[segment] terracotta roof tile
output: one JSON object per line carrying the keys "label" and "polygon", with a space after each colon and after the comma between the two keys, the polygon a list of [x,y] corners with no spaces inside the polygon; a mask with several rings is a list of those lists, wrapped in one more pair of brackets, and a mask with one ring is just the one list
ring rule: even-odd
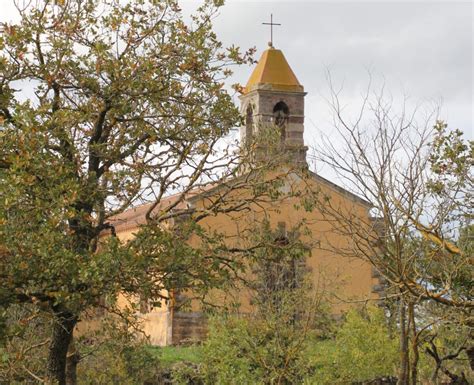
{"label": "terracotta roof tile", "polygon": [[[114,226],[117,233],[128,230],[132,230],[146,223],[146,214],[153,203],[147,203],[131,208],[108,219],[109,223]],[[194,197],[198,196],[203,193],[208,191],[217,186],[217,184],[213,183],[207,185],[198,187],[189,191],[181,202],[179,202],[175,209],[184,209],[188,208],[188,199]],[[153,213],[157,213],[161,210],[163,210],[173,204],[182,197],[182,193],[179,193],[162,198],[158,205],[154,208]]]}

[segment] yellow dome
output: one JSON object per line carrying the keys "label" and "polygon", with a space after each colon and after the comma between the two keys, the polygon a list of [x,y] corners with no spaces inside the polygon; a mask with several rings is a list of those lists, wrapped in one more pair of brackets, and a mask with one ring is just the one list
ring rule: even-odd
{"label": "yellow dome", "polygon": [[301,92],[305,90],[299,82],[289,65],[281,50],[270,48],[264,51],[258,63],[249,79],[245,88],[245,94],[253,90],[253,89],[262,88],[271,90],[286,91],[294,91]]}

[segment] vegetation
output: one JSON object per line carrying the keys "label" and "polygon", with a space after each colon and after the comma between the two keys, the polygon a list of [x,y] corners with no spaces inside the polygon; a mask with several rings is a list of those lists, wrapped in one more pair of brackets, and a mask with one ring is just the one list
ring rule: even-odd
{"label": "vegetation", "polygon": [[[115,300],[119,292],[130,298],[146,298],[156,305],[166,299],[163,290],[193,288],[202,296],[211,288],[221,285],[240,265],[226,260],[216,251],[219,240],[203,233],[196,222],[211,213],[244,208],[247,202],[228,202],[225,195],[211,207],[195,213],[195,223],[178,231],[165,231],[160,223],[174,217],[189,216],[189,212],[175,210],[188,192],[210,182],[235,176],[245,161],[218,143],[241,119],[223,84],[230,73],[228,65],[247,61],[249,57],[234,47],[223,48],[212,30],[211,20],[221,1],[205,1],[192,17],[191,27],[185,23],[177,2],[152,0],[128,2],[74,0],[18,2],[19,24],[3,25],[0,47],[0,301],[2,312],[14,306],[32,307],[47,317],[50,330],[40,345],[47,354],[46,363],[35,373],[28,369],[24,374],[35,380],[39,377],[62,385],[66,383],[66,358],[75,356],[70,350],[74,331],[79,320],[95,307],[105,308],[131,322],[136,308],[117,308]],[[115,237],[114,216],[141,203],[149,203],[145,224],[134,242],[123,244]],[[196,233],[204,239],[199,248],[192,248],[183,240]],[[162,197],[178,193],[172,204],[162,205]],[[3,351],[2,365],[16,358]],[[18,93],[18,85],[31,87],[31,92]],[[257,194],[265,194],[261,185]]]}
{"label": "vegetation", "polygon": [[[196,352],[200,363],[191,375],[188,367],[177,367],[176,379],[192,378],[205,384],[289,384],[298,383],[323,385],[328,384],[346,384],[356,381],[364,381],[386,376],[392,376],[396,374],[398,354],[398,341],[396,336],[390,333],[382,309],[370,308],[365,311],[351,311],[333,334],[322,335],[316,330],[309,332],[293,330],[288,332],[293,342],[304,335],[304,340],[294,351],[295,356],[291,357],[281,344],[283,326],[256,319],[231,316],[214,318],[211,323],[209,339],[201,346],[193,348],[192,352]],[[186,361],[189,347],[172,349],[176,362]],[[179,372],[184,369],[185,377]],[[284,364],[289,357],[289,363]]]}
{"label": "vegetation", "polygon": [[[397,114],[392,102],[377,94],[372,96],[369,90],[364,98],[359,116],[355,121],[344,115],[338,91],[332,90],[332,98],[335,126],[343,148],[336,149],[332,143],[340,143],[333,138],[325,142],[316,152],[319,161],[329,166],[344,182],[344,187],[371,203],[373,217],[368,221],[347,213],[320,191],[313,192],[314,204],[328,219],[335,223],[339,234],[352,240],[348,246],[326,242],[323,247],[349,258],[360,258],[371,263],[381,278],[381,292],[388,300],[391,313],[397,312],[400,343],[399,385],[418,384],[418,365],[421,359],[423,342],[433,336],[433,325],[458,323],[460,328],[472,328],[472,244],[472,238],[466,237],[472,227],[474,142],[466,140],[460,130],[449,131],[445,122],[435,120],[434,114],[429,114],[421,123],[416,117],[421,115],[417,110],[409,114],[404,105]],[[470,343],[460,341],[468,351]]]}
{"label": "vegetation", "polygon": [[194,364],[198,364],[202,362],[203,353],[203,349],[202,345],[192,345],[186,346],[175,346],[153,347],[148,348],[151,353],[158,359],[161,366],[166,367],[170,367],[177,363],[182,362],[189,362]]}
{"label": "vegetation", "polygon": [[160,377],[161,373],[160,359],[150,352],[146,340],[130,336],[130,331],[125,323],[118,323],[114,320],[102,320],[100,330],[93,334],[75,341],[76,347],[81,353],[81,358],[77,366],[77,385],[129,385],[144,384],[149,381]]}
{"label": "vegetation", "polygon": [[[342,322],[330,321],[333,330],[323,335],[316,330],[305,334],[302,329],[300,333],[305,335],[305,342],[299,346],[298,355],[291,365],[292,380],[302,384],[315,385],[342,385],[373,380],[378,378],[397,377],[399,365],[399,341],[396,325],[390,325],[383,310],[377,307],[369,307],[365,309],[349,311]],[[254,319],[232,316],[220,317],[212,319],[209,338],[203,346],[162,348],[164,357],[171,353],[175,381],[179,384],[195,383],[210,384],[218,383],[229,384],[272,384],[285,383],[285,379],[274,375],[282,369],[277,352],[282,348],[276,344],[279,328],[276,324],[270,325]],[[464,372],[466,383],[471,380],[465,354],[458,348],[468,337],[468,328],[460,336],[458,325],[444,326],[450,330],[432,330],[441,337],[435,341],[424,341],[420,346],[420,350],[436,349],[441,357],[452,356],[441,363],[440,367],[434,364],[429,354],[421,354],[418,366],[418,380],[424,384],[436,384],[442,378],[449,383],[454,377],[454,373],[458,373],[458,382],[462,379],[460,373]],[[184,365],[188,361],[195,365]],[[453,378],[445,374],[450,372]]]}
{"label": "vegetation", "polygon": [[253,249],[253,271],[255,275],[250,285],[252,302],[256,308],[253,314],[224,313],[213,317],[210,323],[209,336],[200,349],[201,364],[194,367],[178,367],[174,377],[179,384],[191,380],[206,384],[343,384],[396,374],[398,354],[398,341],[391,328],[382,308],[369,307],[366,311],[350,311],[342,322],[335,321],[329,314],[329,309],[325,301],[328,293],[320,290],[307,280],[305,262],[308,246],[301,242],[295,229],[282,229],[272,230],[268,223],[259,231],[255,231],[254,237],[260,241],[258,248]]}
{"label": "vegetation", "polygon": [[316,384],[328,384],[347,383],[359,381],[365,381],[386,376],[395,376],[398,358],[398,342],[396,336],[389,329],[386,317],[382,309],[374,307],[370,307],[365,311],[352,310],[348,312],[342,325],[336,330],[334,339],[329,339],[313,344],[308,354],[316,369],[312,381]]}
{"label": "vegetation", "polygon": [[241,316],[232,315],[214,319],[210,329],[210,335],[204,346],[204,363],[201,369],[206,383],[250,384],[254,382],[265,384],[286,384],[301,383],[308,370],[304,356],[307,349],[308,336],[316,323],[324,319],[325,309],[323,295],[316,290],[310,290],[304,268],[308,247],[298,238],[296,229],[281,228],[273,231],[267,221],[261,229],[255,229],[254,237],[259,247],[253,249],[251,260],[253,261],[252,270],[255,275],[249,284],[251,300],[255,309],[255,313]]}
{"label": "vegetation", "polygon": [[[343,151],[328,140],[316,154],[347,182],[345,187],[371,204],[373,217],[368,221],[343,209],[320,191],[309,191],[303,196],[304,208],[318,210],[348,242],[317,241],[320,247],[343,256],[367,260],[381,277],[382,307],[348,312],[339,323],[329,316],[324,294],[303,273],[308,246],[298,238],[303,228],[272,230],[267,222],[261,230],[245,234],[246,247],[229,249],[222,234],[208,232],[199,224],[206,216],[247,210],[251,204],[278,198],[280,180],[268,181],[261,176],[279,161],[270,147],[281,149],[277,131],[261,132],[260,145],[268,145],[264,159],[252,153],[252,142],[237,152],[225,147],[222,140],[242,120],[223,84],[230,74],[228,65],[251,62],[251,52],[242,54],[236,47],[223,48],[212,29],[212,19],[222,1],[206,0],[186,24],[176,1],[143,0],[126,2],[85,0],[35,1],[19,6],[20,23],[4,26],[0,41],[0,383],[33,382],[63,385],[88,384],[141,384],[160,376],[164,369],[172,371],[175,383],[270,384],[343,384],[397,374],[399,385],[416,385],[423,381],[468,384],[474,366],[472,277],[473,142],[465,140],[461,131],[449,131],[446,124],[430,116],[421,125],[404,113],[394,116],[381,95],[371,105],[367,94],[359,119],[352,124],[345,118],[336,91],[333,95],[336,129],[342,135]],[[199,298],[234,281],[250,264],[255,280],[247,282],[255,312],[246,315],[229,313],[211,319],[209,339],[201,346],[150,348],[140,332],[136,316],[140,298],[155,306],[170,299],[166,293],[191,290]],[[116,216],[140,204],[148,204],[144,223],[131,241],[123,243],[116,237]],[[190,194],[219,181],[222,187],[219,198],[200,210],[181,205]],[[91,333],[77,333],[78,322],[101,313],[103,324]],[[117,306],[118,294],[131,301],[128,306]],[[367,105],[374,115],[364,120]],[[200,239],[195,246],[186,241],[193,237]],[[16,91],[27,84],[31,92]]]}

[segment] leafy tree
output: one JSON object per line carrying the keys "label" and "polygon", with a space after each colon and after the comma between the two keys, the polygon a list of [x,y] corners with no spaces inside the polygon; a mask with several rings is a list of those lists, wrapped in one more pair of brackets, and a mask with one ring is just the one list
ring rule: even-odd
{"label": "leafy tree", "polygon": [[[158,360],[148,349],[147,341],[144,336],[136,333],[125,320],[110,316],[105,316],[100,319],[99,327],[93,332],[82,335],[74,340],[74,348],[81,353],[79,360],[68,359],[68,369],[73,365],[77,365],[77,372],[73,370],[67,370],[68,381],[81,384],[138,384],[154,378],[160,372],[160,364]],[[9,306],[8,312],[6,340],[0,347],[0,379],[2,383],[20,384],[27,383],[43,383],[42,379],[47,352],[44,348],[48,344],[50,337],[49,329],[54,321],[49,314],[39,311],[35,306]]]}
{"label": "leafy tree", "polygon": [[[319,161],[329,166],[340,178],[345,188],[372,204],[372,216],[368,221],[351,214],[351,210],[342,210],[339,204],[318,190],[313,193],[314,204],[326,218],[336,224],[334,231],[353,240],[346,245],[326,243],[322,247],[349,258],[361,258],[371,263],[381,279],[380,293],[392,298],[398,297],[400,342],[400,366],[399,381],[401,385],[416,384],[416,364],[418,355],[416,337],[419,331],[416,324],[416,308],[422,301],[454,309],[460,314],[473,311],[472,286],[469,278],[472,274],[471,256],[460,240],[460,230],[473,224],[471,215],[473,183],[472,172],[474,143],[464,139],[460,131],[449,132],[445,123],[436,120],[433,112],[423,116],[421,111],[408,112],[404,104],[397,113],[392,102],[382,94],[372,96],[369,89],[362,102],[358,118],[354,120],[344,114],[339,92],[332,88],[332,104],[336,132],[341,140],[322,140],[323,145],[315,151]],[[410,338],[413,356],[410,363]],[[342,143],[338,149],[334,143]]]}
{"label": "leafy tree", "polygon": [[[205,241],[196,249],[184,243],[190,234],[201,231],[197,225],[187,227],[181,232],[169,232],[159,224],[174,217],[194,215],[199,218],[225,210],[241,209],[253,198],[251,193],[244,202],[229,203],[224,192],[217,202],[197,213],[178,209],[188,192],[212,181],[229,179],[240,173],[241,155],[227,151],[221,140],[241,118],[224,86],[231,63],[244,63],[249,58],[234,47],[224,49],[212,29],[211,20],[221,2],[208,0],[197,10],[189,24],[185,22],[176,1],[145,0],[121,3],[107,0],[67,0],[63,1],[34,1],[18,8],[21,19],[18,24],[4,25],[0,45],[0,300],[3,310],[16,304],[34,306],[52,317],[46,372],[47,380],[61,385],[66,383],[66,357],[75,327],[86,310],[105,304],[119,312],[113,300],[118,292],[132,296],[144,294],[156,303],[163,298],[163,289],[197,287],[204,291],[223,282],[231,270],[240,268],[214,251],[217,241],[201,233]],[[134,243],[124,244],[117,240],[111,218],[129,208],[148,201],[147,221]],[[161,204],[162,198],[172,192],[179,193],[170,205]],[[250,192],[263,194],[261,187]],[[228,183],[227,194],[235,187]],[[99,238],[107,231],[111,237]],[[239,187],[250,185],[241,181]]]}

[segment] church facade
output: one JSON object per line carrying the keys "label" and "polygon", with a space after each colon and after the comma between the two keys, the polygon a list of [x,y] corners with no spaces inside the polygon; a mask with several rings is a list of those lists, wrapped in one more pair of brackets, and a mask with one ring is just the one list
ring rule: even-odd
{"label": "church facade", "polygon": [[[304,142],[305,92],[281,51],[270,46],[262,55],[241,95],[241,111],[246,123],[240,128],[240,144],[250,146],[265,127],[272,127],[278,129],[277,148],[288,166],[281,190],[297,192],[293,195],[289,194],[286,199],[253,206],[251,211],[213,215],[206,217],[199,225],[212,231],[218,230],[224,233],[237,244],[242,241],[246,230],[256,223],[267,220],[271,228],[285,232],[304,224],[308,231],[300,237],[311,247],[304,263],[314,287],[327,287],[332,294],[332,307],[335,314],[343,312],[353,303],[378,297],[380,289],[379,281],[370,264],[360,259],[339,255],[324,246],[330,243],[343,245],[350,241],[333,230],[332,226],[315,207],[311,210],[299,209],[306,190],[319,191],[331,197],[332,203],[365,220],[368,224],[370,206],[367,202],[320,176],[309,171],[306,162],[307,147]],[[144,310],[140,315],[145,333],[149,336],[153,345],[169,345],[204,338],[206,331],[206,317],[197,305],[183,311],[178,305],[179,300],[164,302],[161,307]],[[146,206],[140,206],[125,212],[114,219],[116,235],[123,241],[131,239],[141,224],[145,223]],[[204,207],[219,185],[205,192],[193,194],[184,204],[188,207]],[[252,312],[251,300],[245,291],[235,292],[244,312]],[[175,197],[163,199],[162,205],[172,204]],[[268,155],[263,151],[263,159]],[[221,300],[218,294],[216,300]]]}

